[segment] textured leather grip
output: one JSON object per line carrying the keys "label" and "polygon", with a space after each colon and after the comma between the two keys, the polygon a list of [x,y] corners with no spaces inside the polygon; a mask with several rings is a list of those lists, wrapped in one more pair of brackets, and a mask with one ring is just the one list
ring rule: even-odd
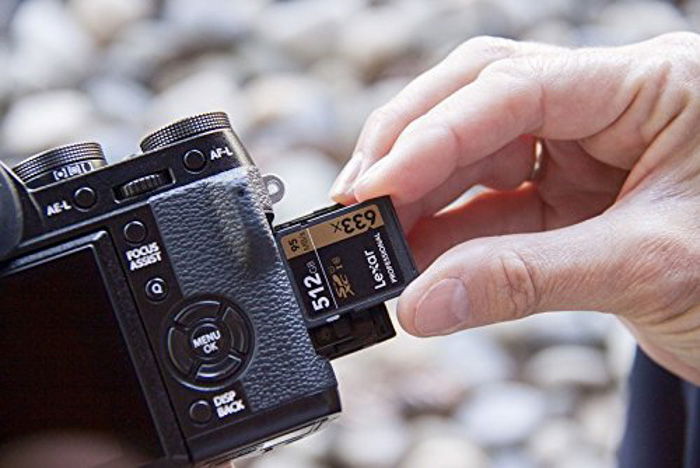
{"label": "textured leather grip", "polygon": [[337,386],[334,375],[328,362],[317,355],[309,337],[265,214],[269,199],[256,166],[244,166],[153,197],[150,201],[158,226],[182,291],[186,297],[211,294],[225,297],[235,303],[251,320],[255,336],[255,351],[248,368],[241,378],[251,408],[256,411],[274,407],[288,401]]}

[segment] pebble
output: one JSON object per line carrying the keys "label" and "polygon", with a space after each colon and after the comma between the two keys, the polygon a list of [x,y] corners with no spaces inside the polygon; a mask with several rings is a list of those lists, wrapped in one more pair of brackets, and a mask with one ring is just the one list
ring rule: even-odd
{"label": "pebble", "polygon": [[584,436],[595,446],[603,448],[609,452],[614,451],[621,437],[622,433],[625,416],[625,409],[621,394],[616,392],[612,392],[607,394],[593,396],[579,403],[579,407],[577,411],[577,420],[580,421]]}
{"label": "pebble", "polygon": [[255,24],[255,31],[261,42],[282,50],[305,63],[310,63],[333,53],[339,32],[343,29],[342,24],[364,3],[358,0],[345,0],[341,2],[330,2],[323,0],[298,0],[293,2],[275,2],[268,6],[258,18]]}
{"label": "pebble", "polygon": [[119,79],[108,75],[104,75],[93,78],[85,83],[84,88],[98,112],[110,119],[125,122],[133,122],[136,117],[146,113],[151,101],[152,93],[145,87],[137,81],[126,79]]}
{"label": "pebble", "polygon": [[595,449],[590,447],[582,447],[578,446],[573,448],[556,461],[554,465],[558,468],[613,468],[618,466],[613,455],[605,456],[601,456],[599,452]]}
{"label": "pebble", "polygon": [[625,381],[630,372],[636,351],[636,341],[628,329],[624,327],[620,321],[615,321],[612,325],[606,340],[606,355],[609,369],[616,381]]}
{"label": "pebble", "polygon": [[537,353],[525,364],[524,371],[524,377],[539,387],[578,386],[586,388],[595,387],[603,387],[609,384],[611,380],[603,353],[593,348],[573,345],[560,345],[549,347]]}
{"label": "pebble", "polygon": [[551,19],[538,23],[529,29],[522,34],[522,38],[525,40],[568,47],[574,47],[580,45],[580,37],[576,30],[571,29],[568,23],[559,19]]}
{"label": "pebble", "polygon": [[[13,93],[17,91],[14,83],[14,79],[8,74],[0,74],[0,103],[5,104],[11,100]],[[5,70],[9,69],[11,61],[11,53],[8,44],[0,39],[0,69]]]}
{"label": "pebble", "polygon": [[538,467],[533,460],[530,454],[524,450],[519,448],[509,448],[507,449],[499,450],[494,453],[491,458],[491,468],[538,468]]}
{"label": "pebble", "polygon": [[486,35],[491,36],[508,36],[512,30],[511,21],[500,6],[491,0],[474,0],[466,2],[458,2],[454,5],[447,4],[441,8],[436,8],[416,31],[417,39],[425,53],[429,54],[433,61],[439,61],[448,53],[460,44],[473,37]]}
{"label": "pebble", "polygon": [[236,82],[229,76],[221,71],[205,69],[180,80],[155,95],[145,116],[145,121],[148,128],[159,127],[175,120],[194,114],[218,110],[227,112],[235,131],[242,135],[247,131],[250,123],[250,112],[247,100]]}
{"label": "pebble", "polygon": [[579,424],[567,419],[554,419],[544,423],[534,434],[528,442],[528,451],[531,453],[538,464],[546,466],[553,466],[559,460],[566,456],[572,450],[584,443],[582,430]]}
{"label": "pebble", "polygon": [[162,91],[193,75],[196,75],[205,71],[215,73],[223,76],[237,84],[249,79],[247,72],[240,66],[241,60],[233,60],[230,54],[225,52],[217,51],[198,55],[193,59],[181,61],[175,60],[162,67],[155,73],[150,81],[150,88],[158,92]]}
{"label": "pebble", "polygon": [[421,19],[430,9],[429,5],[416,2],[408,2],[397,4],[390,4],[360,11],[355,15],[350,16],[343,25],[338,42],[338,52],[356,68],[363,71],[366,77],[376,76],[385,68],[403,56],[411,54],[417,46],[414,40],[416,30],[420,29]]}
{"label": "pebble", "polygon": [[210,0],[194,2],[190,0],[167,0],[162,11],[163,22],[174,28],[178,33],[180,45],[190,49],[201,50],[214,47],[227,47],[244,36],[249,32],[261,9],[263,2],[256,0],[237,1],[221,0]]}
{"label": "pebble", "polygon": [[346,466],[354,468],[382,468],[396,465],[409,446],[410,442],[406,426],[396,421],[377,422],[373,424],[368,424],[355,427],[346,427],[341,431],[333,449],[335,454]]}
{"label": "pebble", "polygon": [[85,95],[76,91],[68,90],[57,90],[28,95],[14,102],[6,113],[0,129],[5,151],[23,157],[29,156],[33,153],[58,145],[72,142],[83,129],[90,124],[94,116],[92,105]]}
{"label": "pebble", "polygon": [[355,74],[349,79],[333,79],[333,84],[338,86],[332,91],[335,111],[338,121],[336,143],[333,149],[328,151],[333,156],[342,164],[347,160],[354,148],[361,129],[366,120],[373,110],[388,102],[411,80],[409,76],[396,76],[380,79],[370,85],[363,88],[362,78],[357,72],[357,68],[350,67],[346,61],[344,65],[353,69]]}
{"label": "pebble", "polygon": [[490,466],[487,455],[474,444],[458,436],[435,433],[419,440],[408,452],[404,460],[398,468],[422,468],[436,466],[443,468],[486,468]]}
{"label": "pebble", "polygon": [[8,26],[14,19],[13,14],[17,7],[23,0],[5,0],[0,3],[0,31],[4,32]]}
{"label": "pebble", "polygon": [[131,155],[140,153],[138,143],[144,135],[143,131],[131,125],[126,124],[119,126],[112,123],[101,120],[93,120],[80,129],[76,131],[74,139],[77,141],[96,141],[100,143],[103,149],[108,162],[115,163],[131,156]]}
{"label": "pebble", "polygon": [[492,0],[495,5],[500,8],[505,16],[510,21],[511,33],[521,34],[528,29],[537,25],[542,22],[552,18],[556,18],[569,19],[579,17],[582,9],[584,8],[578,0],[540,0],[536,2],[523,2],[520,0]]}
{"label": "pebble", "polygon": [[403,414],[409,417],[422,414],[440,414],[449,416],[452,412],[463,400],[467,390],[464,385],[452,375],[446,373],[439,369],[423,369],[395,377],[393,382],[387,382],[394,390],[394,396]]}
{"label": "pebble", "polygon": [[17,93],[54,87],[74,85],[92,69],[94,54],[94,44],[90,36],[66,10],[63,4],[57,0],[29,0],[20,4],[10,25],[9,34],[12,43],[8,66],[4,72],[11,76]]}
{"label": "pebble", "polygon": [[178,54],[181,40],[175,28],[170,25],[158,21],[154,19],[145,19],[129,25],[123,28],[105,50],[99,68],[101,73],[106,73],[146,82],[150,82],[166,63],[171,62]]}
{"label": "pebble", "polygon": [[504,382],[481,386],[477,389],[472,397],[457,413],[457,417],[463,424],[467,435],[478,444],[489,447],[501,447],[514,445],[525,441],[544,419],[547,413],[547,404],[545,395],[536,388],[515,382]]}
{"label": "pebble", "polygon": [[68,4],[71,12],[84,28],[88,30],[99,43],[106,43],[115,37],[125,26],[154,13],[156,4],[155,0],[69,0]]}
{"label": "pebble", "polygon": [[467,388],[509,379],[515,376],[516,364],[514,360],[493,337],[486,329],[477,329],[444,338],[437,361],[437,366],[457,379]]}
{"label": "pebble", "polygon": [[579,344],[589,346],[600,346],[605,340],[611,324],[615,319],[609,315],[593,312],[555,312],[533,315],[521,321],[502,323],[490,328],[490,331],[505,343],[511,342],[534,348],[550,345],[563,344]]}
{"label": "pebble", "polygon": [[645,40],[664,33],[690,29],[690,22],[683,17],[678,9],[673,6],[671,2],[650,0],[641,2],[628,2],[622,3],[612,2],[601,11],[596,20],[594,29],[588,32],[588,37],[594,39],[597,43],[618,45]]}
{"label": "pebble", "polygon": [[250,105],[250,118],[253,124],[267,141],[284,140],[286,145],[316,147],[322,150],[331,148],[334,143],[336,120],[330,95],[323,83],[308,76],[288,73],[284,74],[271,74],[249,82],[245,89]]}
{"label": "pebble", "polygon": [[236,67],[238,74],[247,80],[252,79],[272,73],[285,73],[296,70],[300,67],[294,57],[279,48],[271,46],[265,43],[254,41],[246,41],[237,46],[237,52],[235,56],[229,55],[229,59],[232,65]]}

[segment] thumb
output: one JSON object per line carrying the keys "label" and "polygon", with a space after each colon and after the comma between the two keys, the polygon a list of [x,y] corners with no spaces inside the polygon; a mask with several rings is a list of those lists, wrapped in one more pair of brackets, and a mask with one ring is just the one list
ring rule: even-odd
{"label": "thumb", "polygon": [[520,234],[471,240],[449,250],[440,257],[406,289],[399,300],[398,312],[401,325],[410,333],[416,335],[437,335],[497,322],[517,319],[538,312],[558,310],[594,310],[623,313],[634,306],[640,283],[638,279],[640,273],[637,265],[651,266],[635,248],[636,241],[631,229],[618,229],[625,222],[606,214],[565,228],[533,234]]}

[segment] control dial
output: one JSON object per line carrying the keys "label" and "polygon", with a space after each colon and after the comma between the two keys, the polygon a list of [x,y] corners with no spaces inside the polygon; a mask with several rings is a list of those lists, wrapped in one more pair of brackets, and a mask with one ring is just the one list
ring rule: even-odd
{"label": "control dial", "polygon": [[211,112],[197,115],[177,121],[158,130],[148,135],[141,140],[140,147],[145,152],[154,150],[201,134],[216,130],[231,129],[231,125],[227,115],[223,112]]}
{"label": "control dial", "polygon": [[166,353],[174,369],[176,379],[198,387],[221,386],[235,378],[242,370],[252,354],[253,340],[252,328],[245,316],[237,307],[227,301],[218,299],[208,299],[194,302],[179,310],[172,319],[166,331],[165,340]]}
{"label": "control dial", "polygon": [[24,160],[13,168],[16,175],[30,188],[37,188],[55,182],[81,175],[107,165],[106,159],[101,146],[97,143],[91,142],[86,142],[57,147],[38,154]]}

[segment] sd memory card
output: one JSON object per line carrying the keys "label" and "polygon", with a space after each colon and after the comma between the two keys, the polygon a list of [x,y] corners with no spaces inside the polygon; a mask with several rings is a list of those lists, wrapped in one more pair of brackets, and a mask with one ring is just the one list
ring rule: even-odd
{"label": "sd memory card", "polygon": [[322,320],[350,310],[363,310],[398,296],[418,274],[390,198],[386,196],[350,206],[335,205],[276,227],[276,237],[300,302],[309,321]]}

